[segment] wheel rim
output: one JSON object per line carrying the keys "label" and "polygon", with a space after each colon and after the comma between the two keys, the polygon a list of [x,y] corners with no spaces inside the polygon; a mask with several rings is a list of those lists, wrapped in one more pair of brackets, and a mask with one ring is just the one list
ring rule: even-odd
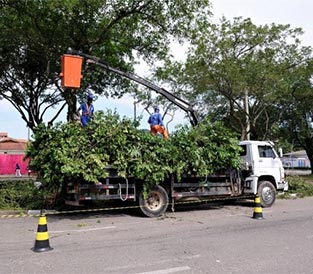
{"label": "wheel rim", "polygon": [[262,195],[263,201],[265,201],[267,203],[272,201],[274,196],[273,197],[273,192],[271,188],[269,187],[264,187],[262,190]]}
{"label": "wheel rim", "polygon": [[150,192],[147,199],[145,201],[145,206],[151,211],[156,211],[160,209],[162,207],[163,203],[163,199],[161,195],[157,192]]}

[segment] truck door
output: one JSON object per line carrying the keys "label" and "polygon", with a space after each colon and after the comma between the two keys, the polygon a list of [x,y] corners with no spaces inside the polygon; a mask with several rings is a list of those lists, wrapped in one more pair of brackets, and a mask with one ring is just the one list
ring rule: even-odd
{"label": "truck door", "polygon": [[259,158],[255,162],[255,172],[259,175],[265,174],[268,175],[270,174],[277,178],[281,166],[280,165],[280,160],[278,156],[271,146],[267,145],[258,145],[258,153]]}

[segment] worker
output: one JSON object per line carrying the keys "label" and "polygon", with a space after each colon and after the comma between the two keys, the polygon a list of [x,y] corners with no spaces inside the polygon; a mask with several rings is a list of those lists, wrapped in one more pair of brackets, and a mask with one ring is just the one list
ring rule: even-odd
{"label": "worker", "polygon": [[164,126],[163,122],[162,117],[159,111],[160,111],[158,107],[155,107],[154,109],[154,113],[149,117],[148,122],[150,125],[150,131],[152,135],[157,135],[157,133],[159,133],[163,135],[164,139],[168,139],[169,135],[168,136],[168,132]]}
{"label": "worker", "polygon": [[93,98],[94,98],[93,94],[89,93],[87,96],[87,102],[82,103],[79,108],[78,111],[78,113],[81,109],[82,113],[80,118],[82,126],[85,127],[90,121],[94,111],[93,102]]}
{"label": "worker", "polygon": [[21,170],[19,165],[20,164],[16,163],[15,170],[15,176],[17,177],[21,177],[22,175],[21,176],[21,171],[19,170]]}

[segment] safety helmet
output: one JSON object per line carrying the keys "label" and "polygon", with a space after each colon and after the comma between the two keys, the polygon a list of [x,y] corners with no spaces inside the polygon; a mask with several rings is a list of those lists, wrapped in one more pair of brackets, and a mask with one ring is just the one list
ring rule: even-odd
{"label": "safety helmet", "polygon": [[90,100],[88,99],[93,99],[94,97],[94,95],[90,93],[87,95],[87,99]]}

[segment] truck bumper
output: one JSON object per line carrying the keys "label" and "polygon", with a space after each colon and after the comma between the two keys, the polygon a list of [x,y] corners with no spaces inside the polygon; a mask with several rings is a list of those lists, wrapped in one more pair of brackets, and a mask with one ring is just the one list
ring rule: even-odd
{"label": "truck bumper", "polygon": [[287,181],[280,181],[282,182],[278,182],[277,186],[277,190],[288,191],[289,187],[289,185]]}

